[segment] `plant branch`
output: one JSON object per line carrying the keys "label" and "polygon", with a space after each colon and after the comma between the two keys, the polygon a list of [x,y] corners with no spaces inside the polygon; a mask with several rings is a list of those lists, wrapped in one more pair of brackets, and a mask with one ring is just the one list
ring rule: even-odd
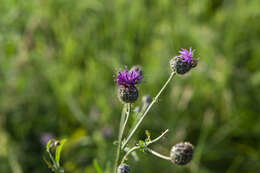
{"label": "plant branch", "polygon": [[121,141],[120,137],[121,139],[120,135],[121,137],[121,132],[125,118],[126,110],[126,104],[125,104],[122,110],[120,122],[119,129],[118,137],[117,146],[117,150],[115,162],[114,167],[114,173],[116,173],[118,163],[120,156],[120,145]]}
{"label": "plant branch", "polygon": [[170,76],[161,89],[153,100],[144,113],[140,119],[137,123],[133,130],[132,130],[130,134],[127,138],[123,145],[122,144],[122,149],[124,149],[124,148],[131,138],[136,131],[139,126],[149,111],[153,105],[158,99],[161,94],[172,79],[175,75],[177,73],[173,72],[172,72]]}
{"label": "plant branch", "polygon": [[171,160],[171,158],[167,156],[161,154],[149,148],[147,148],[147,151],[156,156],[163,159],[167,160]]}
{"label": "plant branch", "polygon": [[122,141],[122,138],[126,125],[129,118],[129,116],[131,112],[131,103],[128,103],[127,105],[127,109],[125,121],[122,127],[122,128],[120,136],[120,137]]}
{"label": "plant branch", "polygon": [[170,130],[168,129],[166,130],[159,136],[153,140],[147,143],[147,146],[158,141],[159,140]]}
{"label": "plant branch", "polygon": [[[139,146],[135,146],[128,151],[127,152],[124,156],[121,162],[121,164],[125,162],[129,154],[136,150],[142,148]],[[146,145],[147,146],[151,145],[151,144],[156,142],[162,138],[169,130],[168,128],[167,130],[166,130],[159,136],[153,140],[149,141]]]}
{"label": "plant branch", "polygon": [[53,164],[54,172],[56,173],[58,171],[59,167],[59,165],[57,165],[57,164],[51,153],[48,151],[49,156]]}
{"label": "plant branch", "polygon": [[115,162],[114,171],[116,173],[120,157],[120,153],[121,145],[122,138],[124,131],[126,125],[131,111],[131,104],[129,103],[130,104],[125,104],[123,109],[122,112],[121,117],[119,130],[118,141],[117,151],[116,158]]}
{"label": "plant branch", "polygon": [[129,150],[124,156],[121,162],[122,165],[126,160],[129,154],[138,149],[140,149],[140,146],[135,146]]}

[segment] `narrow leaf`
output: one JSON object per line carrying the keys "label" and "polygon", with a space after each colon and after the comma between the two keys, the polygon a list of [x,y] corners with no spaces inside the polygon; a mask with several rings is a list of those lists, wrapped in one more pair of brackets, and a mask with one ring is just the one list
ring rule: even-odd
{"label": "narrow leaf", "polygon": [[146,147],[145,146],[145,142],[141,140],[139,140],[139,146],[142,148]]}
{"label": "narrow leaf", "polygon": [[67,140],[65,139],[64,139],[60,141],[60,144],[61,145],[57,146],[56,150],[56,154],[55,159],[57,165],[59,166],[60,164],[60,157],[63,146]]}
{"label": "narrow leaf", "polygon": [[51,144],[52,146],[52,140],[53,139],[49,140],[46,146],[46,151],[49,152],[50,152]]}

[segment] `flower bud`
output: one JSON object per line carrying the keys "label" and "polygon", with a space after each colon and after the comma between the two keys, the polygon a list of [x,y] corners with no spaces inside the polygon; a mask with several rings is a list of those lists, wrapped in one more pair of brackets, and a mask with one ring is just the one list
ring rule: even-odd
{"label": "flower bud", "polygon": [[194,148],[192,144],[188,142],[181,142],[183,143],[179,143],[173,146],[171,150],[170,155],[172,162],[178,165],[185,165],[191,161],[193,156]]}
{"label": "flower bud", "polygon": [[142,101],[143,105],[149,105],[153,100],[153,99],[150,95],[146,95],[142,97]]}
{"label": "flower bud", "polygon": [[119,165],[118,170],[117,168],[117,173],[130,173],[130,167],[126,164],[123,164]]}
{"label": "flower bud", "polygon": [[138,98],[138,89],[134,86],[129,87],[121,86],[120,86],[118,90],[118,96],[122,102],[127,103],[134,103]]}
{"label": "flower bud", "polygon": [[181,51],[179,51],[180,55],[178,56],[173,57],[170,61],[170,65],[173,71],[177,73],[177,74],[181,74],[181,75],[186,73],[192,68],[196,67],[197,65],[198,59],[196,59],[192,56],[194,56],[194,51],[196,50],[192,50],[192,48],[188,49],[190,50],[185,49],[181,49]]}
{"label": "flower bud", "polygon": [[192,64],[185,62],[183,62],[182,58],[177,56],[173,57],[170,61],[170,65],[172,70],[176,72],[177,74],[181,74],[181,75],[186,73],[192,68]]}

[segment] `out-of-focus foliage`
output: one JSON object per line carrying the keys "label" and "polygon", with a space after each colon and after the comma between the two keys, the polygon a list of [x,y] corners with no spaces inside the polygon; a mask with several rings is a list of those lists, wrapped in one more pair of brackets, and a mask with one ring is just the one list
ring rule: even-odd
{"label": "out-of-focus foliage", "polygon": [[152,147],[155,150],[168,155],[172,145],[183,140],[191,141],[196,147],[194,160],[187,167],[178,167],[164,160],[159,159],[146,153],[137,153],[140,161],[136,162],[131,158],[129,162],[134,173],[150,173],[167,172],[215,173],[258,172],[260,168],[260,54],[260,0],[75,0],[0,0],[0,172],[9,173],[19,173],[28,172],[43,173],[49,171],[43,160],[45,149],[41,139],[46,133],[50,133],[58,139],[64,138],[68,139],[63,151],[61,161],[66,172],[81,172],[94,173],[97,163],[108,173],[112,166],[115,155],[115,147],[112,142],[116,139],[122,105],[116,97],[113,75],[122,67],[142,64],[145,78],[143,84],[139,86],[141,96],[147,94],[155,95],[170,74],[169,61],[171,57],[176,55],[179,48],[195,48],[200,59],[199,66],[184,76],[177,76],[148,115],[137,135],[137,139],[145,139],[145,130],[149,129],[152,137],[158,135],[167,128],[171,130],[164,140]]}

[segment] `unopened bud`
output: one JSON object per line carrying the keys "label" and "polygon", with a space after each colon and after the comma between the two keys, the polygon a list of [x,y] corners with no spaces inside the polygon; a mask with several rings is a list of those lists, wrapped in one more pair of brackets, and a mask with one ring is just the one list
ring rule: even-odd
{"label": "unopened bud", "polygon": [[191,68],[195,67],[194,63],[184,62],[182,58],[178,56],[173,57],[170,61],[170,65],[172,70],[176,72],[178,74],[182,74],[180,75],[187,73]]}
{"label": "unopened bud", "polygon": [[153,99],[150,95],[146,95],[142,97],[142,101],[143,105],[149,105],[153,100]]}
{"label": "unopened bud", "polygon": [[130,167],[126,164],[123,164],[119,165],[118,170],[117,168],[117,173],[130,173]]}
{"label": "unopened bud", "polygon": [[171,150],[170,155],[172,162],[178,165],[185,165],[191,161],[193,156],[194,148],[192,144],[188,142],[181,142],[183,143],[179,143],[173,146]]}

